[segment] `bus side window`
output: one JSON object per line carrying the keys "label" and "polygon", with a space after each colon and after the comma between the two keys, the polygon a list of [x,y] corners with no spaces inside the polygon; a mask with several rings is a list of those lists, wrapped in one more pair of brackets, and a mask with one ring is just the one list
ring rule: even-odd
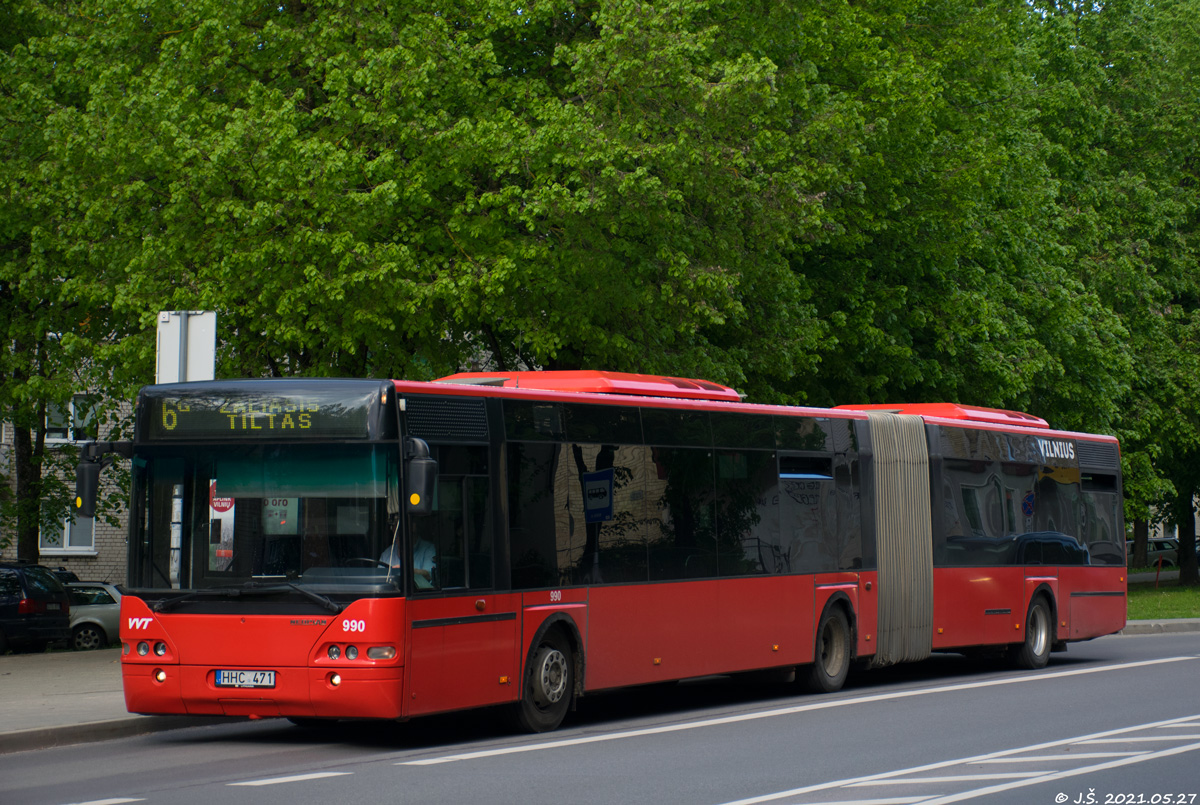
{"label": "bus side window", "polygon": [[439,471],[433,514],[409,518],[410,530],[409,565],[412,569],[413,581],[418,589],[489,588],[493,586],[493,529],[490,524],[490,483],[487,473],[487,447],[431,445],[431,449],[437,456]]}
{"label": "bus side window", "polygon": [[809,573],[837,570],[838,559],[836,555],[837,505],[832,455],[782,455],[779,460],[783,541],[790,561],[790,572]]}

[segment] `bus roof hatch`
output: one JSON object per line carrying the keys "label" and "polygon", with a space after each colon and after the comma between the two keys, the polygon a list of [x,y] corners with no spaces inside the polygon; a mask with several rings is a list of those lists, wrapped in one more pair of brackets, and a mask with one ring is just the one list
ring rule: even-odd
{"label": "bus roof hatch", "polygon": [[864,411],[879,411],[920,416],[926,418],[954,419],[998,425],[1002,425],[1049,429],[1049,423],[1041,418],[1021,412],[949,403],[922,403],[918,404],[877,404],[836,406],[837,409]]}
{"label": "bus roof hatch", "polygon": [[610,394],[739,402],[742,397],[735,389],[705,380],[590,370],[573,371],[536,371],[460,373],[441,378],[435,382],[477,385],[486,385],[537,390]]}

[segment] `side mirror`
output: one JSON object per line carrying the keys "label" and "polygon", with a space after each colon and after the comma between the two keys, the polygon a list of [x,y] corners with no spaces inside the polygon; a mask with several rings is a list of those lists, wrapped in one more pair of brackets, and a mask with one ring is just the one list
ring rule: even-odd
{"label": "side mirror", "polygon": [[434,496],[438,472],[438,463],[430,456],[427,443],[420,439],[411,438],[406,441],[406,459],[405,510],[411,515],[428,515],[434,512]]}
{"label": "side mirror", "polygon": [[98,461],[84,459],[80,461],[76,468],[76,494],[73,507],[76,517],[94,518],[99,486],[100,474],[104,465]]}
{"label": "side mirror", "polygon": [[94,518],[99,489],[100,475],[103,469],[114,461],[116,454],[130,459],[133,454],[133,443],[128,441],[116,442],[90,442],[82,446],[80,459],[76,469],[76,494],[73,509],[77,517]]}

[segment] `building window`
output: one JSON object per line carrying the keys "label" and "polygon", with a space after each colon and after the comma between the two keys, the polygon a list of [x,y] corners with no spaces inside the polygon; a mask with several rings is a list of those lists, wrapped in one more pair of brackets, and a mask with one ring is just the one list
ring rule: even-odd
{"label": "building window", "polygon": [[60,528],[42,528],[39,541],[39,552],[46,554],[91,554],[95,552],[94,537],[94,518],[81,518],[77,520],[73,515],[69,515]]}
{"label": "building window", "polygon": [[77,441],[97,438],[96,425],[97,419],[95,409],[96,398],[92,395],[76,395],[66,404],[48,404],[45,426],[45,437],[47,442],[56,442]]}

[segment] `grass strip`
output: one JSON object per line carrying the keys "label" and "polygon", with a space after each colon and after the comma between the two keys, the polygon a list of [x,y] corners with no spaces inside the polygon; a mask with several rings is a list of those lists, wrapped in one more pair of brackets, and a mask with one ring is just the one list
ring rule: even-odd
{"label": "grass strip", "polygon": [[1161,581],[1156,589],[1153,582],[1128,584],[1128,620],[1148,620],[1190,618],[1200,618],[1200,587],[1180,587],[1177,580]]}

